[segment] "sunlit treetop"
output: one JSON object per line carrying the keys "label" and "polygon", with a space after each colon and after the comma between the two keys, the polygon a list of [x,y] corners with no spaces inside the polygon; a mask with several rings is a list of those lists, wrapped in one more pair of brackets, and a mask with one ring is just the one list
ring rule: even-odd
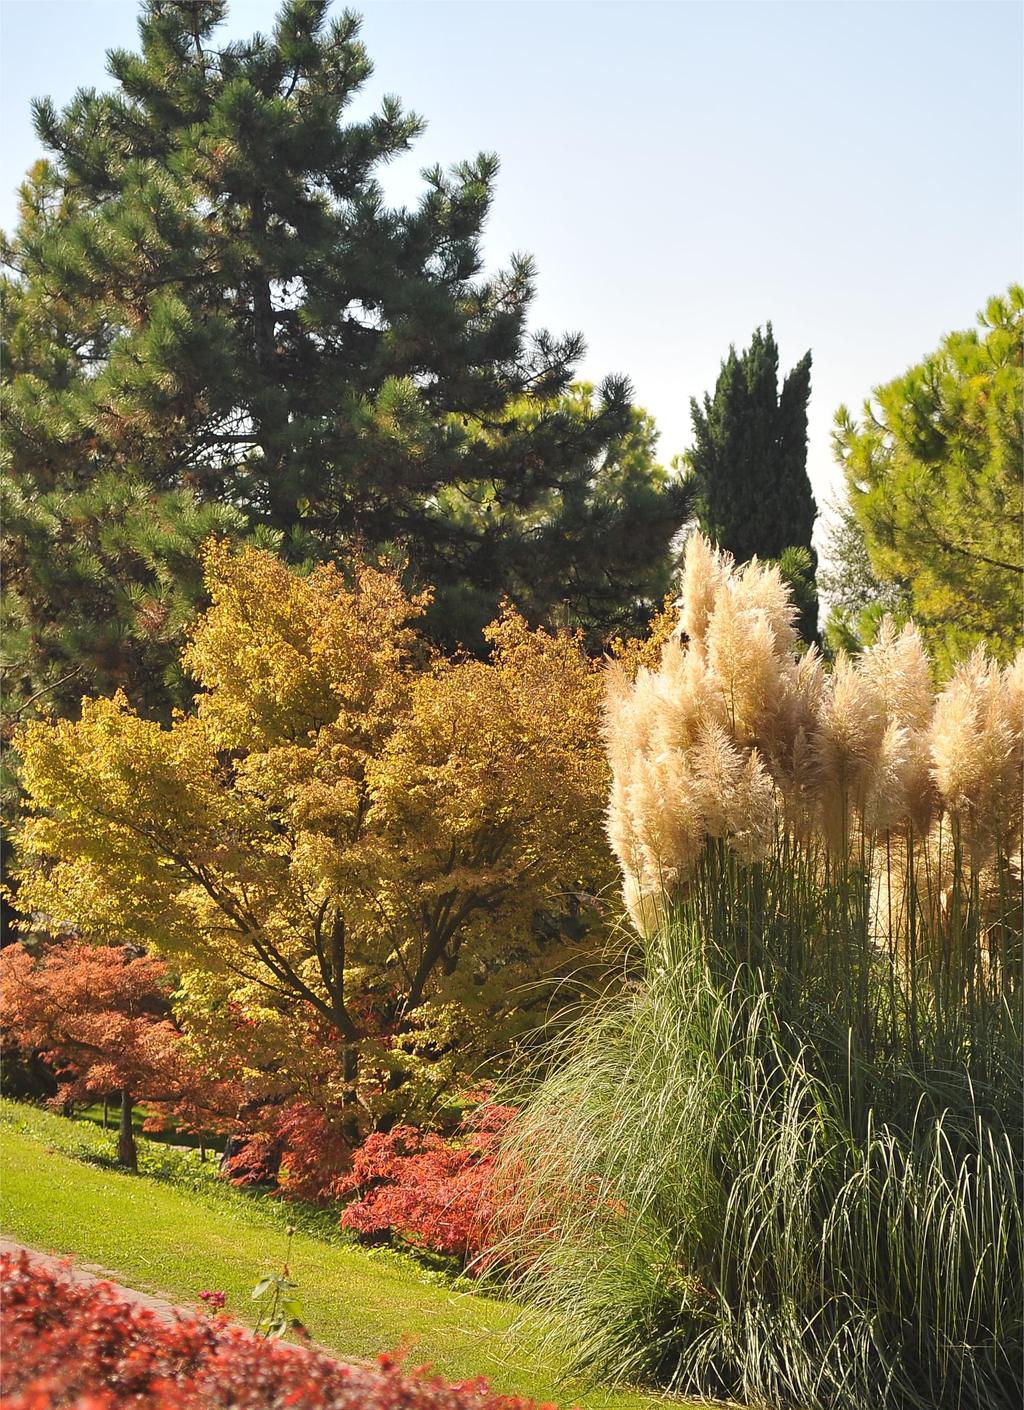
{"label": "sunlit treetop", "polygon": [[268,552],[215,545],[205,554],[206,581],[212,604],[193,630],[185,658],[200,687],[195,708],[164,727],[137,714],[123,695],[83,702],[79,721],[33,722],[22,731],[26,864],[19,875],[25,905],[58,921],[72,919],[93,939],[132,938],[284,1012],[298,1002],[343,1049],[339,1073],[354,1084],[360,1043],[385,1028],[399,1035],[435,1022],[451,1033],[454,1011],[503,1010],[516,986],[554,965],[565,939],[549,926],[547,942],[535,924],[538,912],[577,913],[610,881],[610,857],[600,835],[606,776],[598,729],[600,674],[575,635],[532,630],[510,609],[492,626],[490,661],[435,655],[414,629],[425,602],[405,596],[395,573],[324,565],[301,577]]}
{"label": "sunlit treetop", "polygon": [[947,335],[933,353],[892,381],[876,388],[857,421],[844,407],[837,413],[834,443],[844,473],[849,505],[862,534],[872,570],[883,586],[899,588],[944,672],[983,641],[1000,660],[1008,661],[1024,642],[1024,557],[1021,538],[1024,393],[1024,288],[1013,284],[1005,296],[990,299],[975,328]]}

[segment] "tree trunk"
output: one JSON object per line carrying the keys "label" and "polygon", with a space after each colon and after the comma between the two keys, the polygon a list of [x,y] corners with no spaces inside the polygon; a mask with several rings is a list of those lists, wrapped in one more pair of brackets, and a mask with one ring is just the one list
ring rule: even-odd
{"label": "tree trunk", "polygon": [[346,929],[343,915],[339,907],[335,912],[329,939],[329,989],[333,1019],[341,1038],[340,1052],[343,1080],[342,1106],[343,1110],[341,1126],[343,1137],[352,1150],[359,1144],[361,1135],[358,1107],[359,1043],[361,1035],[346,1007],[344,994]]}
{"label": "tree trunk", "polygon": [[361,1133],[358,1106],[358,1087],[359,1049],[356,1042],[344,1043],[342,1050],[343,1086],[342,1102],[343,1106],[342,1133],[347,1145],[354,1150],[360,1143]]}
{"label": "tree trunk", "polygon": [[121,1092],[120,1119],[117,1150],[117,1159],[119,1164],[134,1173],[138,1171],[137,1149],[132,1124],[133,1098],[128,1088],[123,1088]]}

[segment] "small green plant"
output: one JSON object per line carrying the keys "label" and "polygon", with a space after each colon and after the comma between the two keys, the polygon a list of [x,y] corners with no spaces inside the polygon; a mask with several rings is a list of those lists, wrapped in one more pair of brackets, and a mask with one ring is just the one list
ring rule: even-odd
{"label": "small green plant", "polygon": [[296,1229],[290,1225],[286,1229],[287,1244],[284,1262],[279,1273],[274,1272],[264,1275],[253,1288],[252,1299],[260,1304],[260,1315],[254,1328],[256,1335],[269,1339],[280,1337],[290,1330],[305,1331],[301,1301],[295,1296],[297,1285],[291,1278],[290,1269],[291,1244]]}

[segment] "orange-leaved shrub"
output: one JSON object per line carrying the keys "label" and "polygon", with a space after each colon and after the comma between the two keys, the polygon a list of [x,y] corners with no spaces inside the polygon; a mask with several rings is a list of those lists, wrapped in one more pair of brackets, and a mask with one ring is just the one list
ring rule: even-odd
{"label": "orange-leaved shrub", "polygon": [[[523,1022],[522,994],[554,991],[594,955],[602,914],[594,899],[613,876],[600,822],[607,775],[597,730],[601,679],[578,634],[534,630],[510,608],[488,629],[489,659],[443,658],[419,629],[429,595],[408,596],[398,570],[321,565],[302,575],[266,551],[209,543],[203,560],[210,605],[192,626],[182,662],[198,685],[194,706],[163,724],[143,717],[125,694],[84,702],[77,720],[32,721],[17,735],[25,800],[19,903],[98,942],[129,941],[169,959],[179,980],[175,1008],[218,1071],[239,1063],[274,1075],[275,1099],[316,1100],[353,1149],[369,1128],[397,1120],[423,1120],[453,1087],[495,1054]],[[318,1028],[317,1074],[305,1041],[311,1018]]]}

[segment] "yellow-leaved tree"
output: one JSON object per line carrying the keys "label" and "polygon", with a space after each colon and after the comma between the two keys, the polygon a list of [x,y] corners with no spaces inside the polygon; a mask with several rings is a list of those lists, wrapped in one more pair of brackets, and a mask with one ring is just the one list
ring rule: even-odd
{"label": "yellow-leaved tree", "polygon": [[332,1055],[334,1095],[350,1124],[357,1100],[378,1112],[430,1071],[441,1086],[473,1068],[529,981],[554,972],[588,926],[537,925],[538,914],[569,915],[610,881],[610,859],[600,828],[607,779],[597,729],[599,675],[573,635],[534,631],[509,610],[490,629],[490,660],[445,659],[432,652],[414,628],[427,599],[407,597],[394,572],[364,567],[347,576],[330,564],[301,577],[268,552],[209,544],[204,569],[211,605],[193,629],[183,660],[199,686],[195,708],[166,727],[138,716],[124,695],[84,702],[79,721],[33,722],[20,737],[27,805],[23,904],[98,939],[136,940],[171,957],[179,970],[198,1031],[238,1022],[266,1030],[277,1071],[287,1065],[286,1034],[302,1049],[311,1027]]}

